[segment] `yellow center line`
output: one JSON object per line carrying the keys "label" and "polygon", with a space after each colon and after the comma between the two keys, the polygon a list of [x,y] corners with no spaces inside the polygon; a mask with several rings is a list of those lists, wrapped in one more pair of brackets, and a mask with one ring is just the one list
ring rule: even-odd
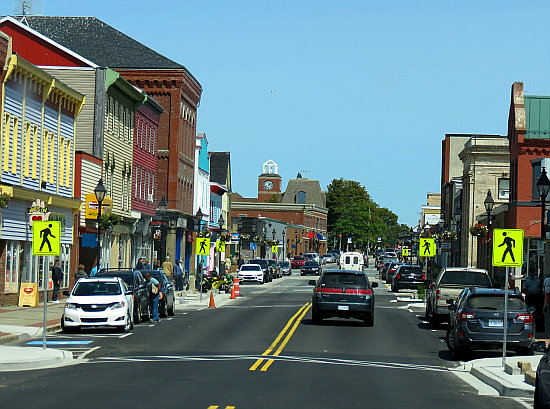
{"label": "yellow center line", "polygon": [[[279,347],[271,356],[278,356],[283,350],[293,335],[305,315],[311,307],[309,304],[295,322],[292,328],[288,333],[284,340]],[[261,369],[262,373],[268,370],[268,369],[274,361],[273,359],[269,359],[266,363]]]}
{"label": "yellow center line", "polygon": [[217,409],[220,407],[217,405],[212,405],[207,408],[209,409]]}
{"label": "yellow center line", "polygon": [[[264,356],[269,355],[275,348],[287,331],[291,326],[295,319],[306,309],[306,312],[310,307],[310,303],[308,302],[297,311],[289,320],[285,326],[278,335],[273,342],[261,355]],[[261,365],[265,358],[259,358],[249,369],[250,371],[254,371]]]}

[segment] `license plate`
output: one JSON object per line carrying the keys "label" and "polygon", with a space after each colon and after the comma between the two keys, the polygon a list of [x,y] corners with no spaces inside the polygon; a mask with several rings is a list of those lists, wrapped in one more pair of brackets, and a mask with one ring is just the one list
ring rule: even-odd
{"label": "license plate", "polygon": [[349,310],[349,306],[345,305],[338,305],[338,310],[342,310],[345,311]]}
{"label": "license plate", "polygon": [[489,323],[489,327],[502,327],[503,325],[503,320],[489,320],[488,325]]}

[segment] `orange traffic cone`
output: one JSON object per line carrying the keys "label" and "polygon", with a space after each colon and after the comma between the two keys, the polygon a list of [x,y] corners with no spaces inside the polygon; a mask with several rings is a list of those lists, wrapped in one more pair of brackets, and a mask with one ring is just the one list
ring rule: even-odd
{"label": "orange traffic cone", "polygon": [[238,278],[234,278],[233,281],[233,286],[235,294],[235,297],[239,297],[240,295],[240,283]]}
{"label": "orange traffic cone", "polygon": [[214,298],[213,292],[211,290],[210,294],[209,307],[207,308],[216,308]]}
{"label": "orange traffic cone", "polygon": [[232,286],[231,289],[231,294],[229,299],[236,299],[237,297],[236,298],[235,286]]}

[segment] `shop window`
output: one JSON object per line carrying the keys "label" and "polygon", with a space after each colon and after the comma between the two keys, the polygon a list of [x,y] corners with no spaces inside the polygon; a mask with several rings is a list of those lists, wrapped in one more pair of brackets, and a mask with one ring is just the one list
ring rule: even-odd
{"label": "shop window", "polygon": [[17,241],[7,241],[6,249],[5,272],[5,278],[4,293],[17,293],[19,285],[19,276],[20,260],[19,258],[21,250],[21,242]]}
{"label": "shop window", "polygon": [[507,200],[509,199],[509,182],[510,182],[508,178],[502,178],[498,179],[498,199]]}

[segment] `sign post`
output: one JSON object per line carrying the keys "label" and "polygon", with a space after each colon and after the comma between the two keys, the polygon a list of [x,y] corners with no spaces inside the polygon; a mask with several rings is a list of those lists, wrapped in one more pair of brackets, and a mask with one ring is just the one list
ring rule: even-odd
{"label": "sign post", "polygon": [[[33,255],[38,257],[43,256],[59,256],[61,253],[61,221],[33,221],[32,228],[32,251]],[[42,278],[43,284],[43,301],[44,305],[43,324],[43,334],[42,341],[43,349],[46,349],[47,342],[46,338],[47,316],[47,293],[48,283],[47,266],[43,264]]]}
{"label": "sign post", "polygon": [[512,271],[512,267],[521,267],[523,264],[523,253],[524,231],[521,229],[493,229],[492,266],[506,267],[504,290],[503,333],[503,345],[502,366],[505,367],[506,363],[506,353],[507,337],[508,317],[509,279]]}

